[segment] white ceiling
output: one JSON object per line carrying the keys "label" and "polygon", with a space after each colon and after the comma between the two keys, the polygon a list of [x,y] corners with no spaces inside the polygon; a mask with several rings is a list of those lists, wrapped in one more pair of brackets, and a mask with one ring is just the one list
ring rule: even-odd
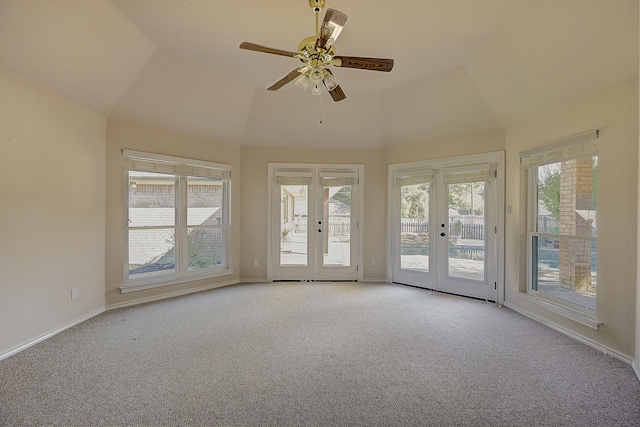
{"label": "white ceiling", "polygon": [[[246,0],[0,0],[0,66],[107,116],[141,122],[230,143],[251,146],[379,148],[503,129],[520,121],[588,93],[638,75],[638,0],[425,0],[403,1],[359,0],[327,0],[327,7],[342,11],[350,17],[335,46],[339,55],[394,58],[395,66],[391,73],[334,68],[334,73],[348,98],[335,104],[326,93],[320,98],[299,91],[292,83],[276,93],[263,90],[300,64],[295,59],[238,49],[242,40],[294,51],[300,41],[315,32],[315,19],[307,0],[278,0],[270,3]],[[318,122],[321,110],[324,124]]]}

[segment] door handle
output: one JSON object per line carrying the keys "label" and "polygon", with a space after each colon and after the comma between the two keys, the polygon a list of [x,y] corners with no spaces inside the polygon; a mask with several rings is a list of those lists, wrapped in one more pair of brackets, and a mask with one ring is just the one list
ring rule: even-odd
{"label": "door handle", "polygon": [[318,229],[318,232],[322,232],[322,230],[320,229]]}
{"label": "door handle", "polygon": [[443,232],[441,233],[440,234],[441,237],[445,237],[446,234]]}

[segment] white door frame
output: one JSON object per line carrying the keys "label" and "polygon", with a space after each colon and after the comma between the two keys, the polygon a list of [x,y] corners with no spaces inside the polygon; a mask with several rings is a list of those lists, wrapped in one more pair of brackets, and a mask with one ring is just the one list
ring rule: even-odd
{"label": "white door frame", "polygon": [[[496,301],[499,305],[504,303],[504,239],[505,185],[505,155],[503,151],[480,154],[394,164],[388,166],[388,208],[387,245],[387,275],[386,279],[389,283],[394,281],[394,263],[400,260],[395,239],[399,239],[396,221],[398,212],[394,179],[396,171],[409,170],[430,170],[437,174],[444,168],[459,167],[486,162],[495,164],[496,169],[495,186],[496,191],[495,210],[495,222],[497,226],[496,239],[496,292]],[[436,271],[430,270],[432,281],[437,279]],[[430,262],[431,266],[438,268],[437,263]],[[436,217],[430,217],[430,223],[436,220]],[[445,195],[437,195],[442,198]],[[437,285],[433,288],[437,290]]]}
{"label": "white door frame", "polygon": [[[347,172],[354,172],[357,180],[356,186],[358,190],[354,193],[357,208],[352,212],[351,245],[353,266],[356,270],[357,281],[363,281],[363,254],[362,245],[363,225],[364,179],[364,164],[322,164],[300,163],[268,163],[268,201],[267,224],[267,281],[274,281],[274,267],[279,254],[274,249],[273,230],[275,217],[274,194],[276,173],[298,174],[312,174],[312,189],[310,189],[310,197],[316,197],[314,189],[318,188],[318,177],[322,174],[328,172],[342,173]],[[316,233],[311,233],[309,246],[313,248],[313,252],[317,252],[318,245]],[[314,225],[309,223],[308,228]]]}

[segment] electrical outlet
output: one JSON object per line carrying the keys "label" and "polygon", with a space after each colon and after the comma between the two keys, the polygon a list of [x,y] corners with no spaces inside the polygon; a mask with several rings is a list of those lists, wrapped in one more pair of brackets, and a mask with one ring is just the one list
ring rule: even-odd
{"label": "electrical outlet", "polygon": [[377,266],[376,265],[376,261],[375,259],[371,259],[370,265],[373,267]]}
{"label": "electrical outlet", "polygon": [[78,297],[78,288],[72,288],[71,293],[71,299],[77,299]]}
{"label": "electrical outlet", "polygon": [[253,267],[259,267],[259,259],[253,259]]}

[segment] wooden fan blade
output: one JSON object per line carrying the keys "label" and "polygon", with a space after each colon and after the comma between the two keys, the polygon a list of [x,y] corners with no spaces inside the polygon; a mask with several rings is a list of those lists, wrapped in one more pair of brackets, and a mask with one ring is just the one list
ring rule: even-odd
{"label": "wooden fan blade", "polygon": [[394,59],[380,58],[352,57],[345,56],[334,56],[334,60],[340,60],[334,62],[334,65],[345,68],[353,68],[386,72],[390,72],[393,68],[394,64]]}
{"label": "wooden fan blade", "polygon": [[343,28],[347,20],[347,15],[336,10],[331,9],[327,9],[316,43],[316,49],[321,48],[328,50],[335,42]]}
{"label": "wooden fan blade", "polygon": [[338,102],[345,99],[346,97],[345,93],[344,92],[338,84],[332,91],[328,91],[332,98],[334,102]]}
{"label": "wooden fan blade", "polygon": [[[327,83],[323,81],[324,84],[332,98],[334,102],[338,102],[345,99],[346,97],[345,93],[343,91],[339,85],[336,86],[333,90],[329,90],[329,89],[326,84]],[[333,74],[330,69],[326,69],[327,72],[333,76]]]}
{"label": "wooden fan blade", "polygon": [[271,54],[280,55],[282,56],[293,57],[298,54],[298,52],[294,52],[277,49],[264,46],[253,43],[247,42],[242,42],[239,47],[242,49]]}
{"label": "wooden fan blade", "polygon": [[276,91],[297,78],[300,74],[299,70],[295,69],[284,77],[269,87],[267,90],[272,91]]}

